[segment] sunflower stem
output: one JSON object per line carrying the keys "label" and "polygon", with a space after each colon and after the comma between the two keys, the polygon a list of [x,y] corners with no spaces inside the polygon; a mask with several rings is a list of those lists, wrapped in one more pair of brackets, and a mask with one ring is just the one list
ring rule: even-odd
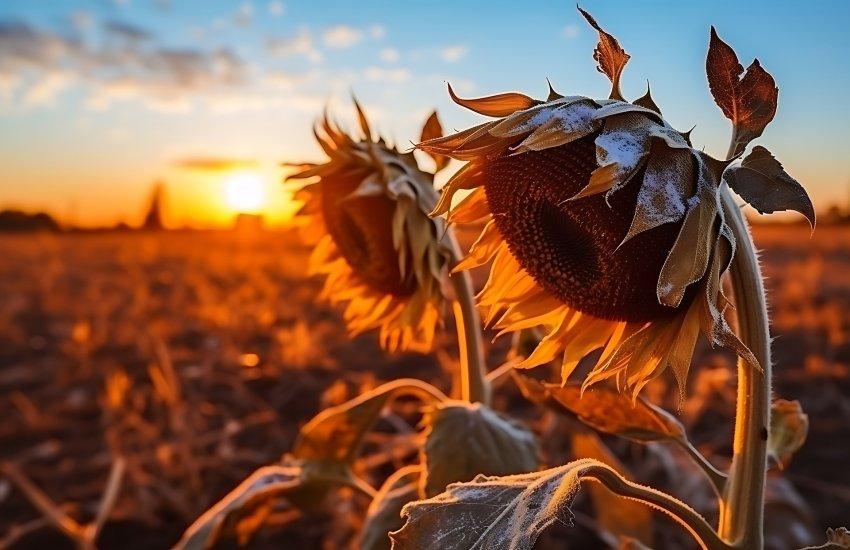
{"label": "sunflower stem", "polygon": [[[461,398],[467,402],[489,404],[491,390],[487,375],[481,323],[475,304],[471,278],[468,272],[452,273],[450,277],[456,296],[456,300],[453,305],[460,357],[460,366]],[[452,257],[449,264],[453,267],[460,261],[463,256],[454,233],[448,228],[445,238],[450,242]]]}
{"label": "sunflower stem", "polygon": [[745,219],[727,186],[723,186],[721,193],[726,220],[734,235],[737,245],[730,271],[741,339],[754,355],[761,366],[761,371],[739,358],[738,363],[738,383],[732,463],[720,504],[719,534],[727,542],[739,548],[759,550],[763,547],[763,506],[767,466],[766,449],[770,411],[771,377],[771,345],[765,292],[757,254]]}

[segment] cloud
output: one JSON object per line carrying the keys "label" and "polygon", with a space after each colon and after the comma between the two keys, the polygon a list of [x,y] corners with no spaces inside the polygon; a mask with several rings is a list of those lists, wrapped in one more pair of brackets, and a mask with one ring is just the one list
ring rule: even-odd
{"label": "cloud", "polygon": [[355,45],[362,41],[363,37],[363,32],[359,29],[346,25],[336,25],[325,30],[322,35],[324,44],[329,48],[338,49],[344,49]]}
{"label": "cloud", "polygon": [[404,68],[387,68],[375,66],[365,68],[364,74],[367,80],[378,82],[399,83],[409,80],[410,76],[411,76],[410,71]]}
{"label": "cloud", "polygon": [[393,62],[397,62],[400,58],[400,54],[397,49],[393,48],[385,48],[380,51],[379,56],[382,61],[393,63]]}
{"label": "cloud", "polygon": [[440,56],[444,61],[452,63],[456,62],[465,57],[468,52],[468,48],[463,45],[454,45],[440,49]]}
{"label": "cloud", "polygon": [[279,17],[284,14],[285,8],[283,1],[272,1],[268,3],[267,10],[270,15],[274,17]]}
{"label": "cloud", "polygon": [[580,34],[580,30],[577,24],[570,24],[565,26],[562,32],[563,36],[568,39],[574,39]]}
{"label": "cloud", "polygon": [[77,32],[85,32],[91,29],[94,23],[94,17],[90,12],[83,10],[78,10],[73,12],[69,15],[69,19],[72,25]]}
{"label": "cloud", "polygon": [[233,24],[239,27],[247,27],[251,25],[255,13],[253,3],[251,2],[243,2],[238,8],[233,17]]}
{"label": "cloud", "polygon": [[150,39],[152,36],[150,32],[142,28],[132,24],[115,20],[109,20],[104,25],[104,30],[109,34],[118,38],[130,41],[141,41]]}
{"label": "cloud", "polygon": [[19,99],[22,105],[28,107],[51,104],[60,92],[75,84],[83,86],[88,92],[87,106],[102,110],[116,101],[138,99],[151,108],[169,110],[188,110],[197,96],[221,94],[243,86],[249,81],[248,64],[229,49],[176,49],[159,46],[146,31],[112,21],[104,24],[104,31],[125,37],[119,46],[107,42],[97,47],[59,34],[20,23],[0,22],[0,80],[3,84],[3,93],[7,96],[22,89]]}
{"label": "cloud", "polygon": [[312,80],[315,75],[314,73],[291,73],[277,70],[266,73],[263,78],[264,83],[271,88],[281,91],[285,91],[294,89]]}
{"label": "cloud", "polygon": [[379,24],[376,24],[369,27],[369,35],[374,39],[379,40],[385,37],[386,33],[386,30],[384,26]]}
{"label": "cloud", "polygon": [[311,32],[306,28],[301,28],[294,36],[288,37],[270,37],[265,40],[265,48],[267,53],[272,56],[281,58],[285,58],[297,56],[302,56],[313,62],[318,62],[322,60],[322,55],[315,45],[314,39]]}
{"label": "cloud", "polygon": [[236,158],[209,156],[201,157],[187,157],[173,161],[172,165],[181,169],[196,171],[215,172],[248,169],[256,167],[259,163],[257,159]]}

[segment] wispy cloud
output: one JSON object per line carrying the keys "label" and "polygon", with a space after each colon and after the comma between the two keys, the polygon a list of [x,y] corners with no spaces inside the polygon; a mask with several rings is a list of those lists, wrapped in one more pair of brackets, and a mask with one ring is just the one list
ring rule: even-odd
{"label": "wispy cloud", "polygon": [[172,162],[172,165],[178,168],[192,171],[213,172],[217,172],[255,168],[260,163],[255,159],[221,157],[186,157]]}
{"label": "wispy cloud", "polygon": [[322,34],[323,42],[327,47],[337,49],[344,49],[355,45],[361,42],[363,38],[363,31],[354,27],[347,25],[338,25],[327,28]]}
{"label": "wispy cloud", "polygon": [[463,45],[454,45],[445,47],[440,50],[440,55],[443,60],[447,62],[453,63],[458,61],[467,55],[468,51],[467,47]]}
{"label": "wispy cloud", "polygon": [[267,6],[267,10],[270,15],[274,17],[279,17],[285,13],[285,7],[283,1],[270,1]]}
{"label": "wispy cloud", "polygon": [[143,41],[151,38],[152,34],[147,30],[135,25],[126,22],[115,20],[109,20],[104,25],[104,30],[111,35],[125,40],[134,41]]}
{"label": "wispy cloud", "polygon": [[388,68],[376,66],[372,66],[365,69],[364,74],[368,80],[377,82],[400,83],[409,80],[411,76],[410,70],[403,68]]}
{"label": "wispy cloud", "polygon": [[265,42],[265,48],[268,54],[275,57],[284,58],[296,56],[301,56],[315,63],[322,60],[322,54],[316,46],[313,36],[309,29],[305,28],[301,28],[294,36],[276,37],[268,37]]}
{"label": "wispy cloud", "polygon": [[394,48],[385,48],[380,51],[379,56],[381,60],[387,62],[391,63],[396,62],[400,59],[400,54],[398,50]]}
{"label": "wispy cloud", "polygon": [[569,24],[563,28],[562,34],[565,38],[569,39],[573,39],[579,36],[580,32],[578,25],[574,24]]}

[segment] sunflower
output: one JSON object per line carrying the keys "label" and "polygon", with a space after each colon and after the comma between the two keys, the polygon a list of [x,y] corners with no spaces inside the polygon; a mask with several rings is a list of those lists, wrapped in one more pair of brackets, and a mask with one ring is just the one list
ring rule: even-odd
{"label": "sunflower", "polygon": [[[536,100],[516,92],[475,99],[460,99],[449,86],[449,94],[457,104],[496,119],[454,134],[420,143],[420,149],[468,162],[449,180],[432,215],[445,215],[449,223],[483,223],[483,229],[458,271],[492,262],[488,279],[476,299],[487,324],[505,333],[541,326],[544,337],[518,368],[529,368],[561,358],[562,380],[566,380],[585,356],[601,350],[585,381],[585,386],[607,379],[636,396],[644,386],[670,366],[682,392],[699,332],[713,344],[728,346],[758,369],[758,362],[732,331],[723,314],[729,304],[722,291],[721,279],[735,253],[735,240],[721,208],[721,175],[728,164],[691,147],[689,132],[679,132],[666,122],[649,94],[627,103],[619,93],[619,75],[629,55],[586,14],[601,36],[595,57],[614,85],[610,99],[560,95],[551,89],[547,100]],[[460,190],[466,195],[459,201],[452,200]]]}
{"label": "sunflower", "polygon": [[[352,137],[330,122],[326,114],[314,130],[315,137],[328,158],[326,163],[296,165],[299,170],[287,179],[313,180],[298,186],[295,197],[304,203],[296,216],[302,223],[305,239],[314,246],[309,263],[309,272],[326,276],[321,296],[333,304],[345,303],[344,319],[352,335],[377,328],[382,347],[390,351],[403,350],[430,351],[444,300],[442,281],[446,274],[450,250],[439,240],[445,229],[444,221],[427,217],[439,198],[433,186],[433,175],[420,169],[412,153],[402,153],[381,138],[375,140],[364,112],[354,100],[364,138]],[[425,128],[439,127],[435,112]]]}

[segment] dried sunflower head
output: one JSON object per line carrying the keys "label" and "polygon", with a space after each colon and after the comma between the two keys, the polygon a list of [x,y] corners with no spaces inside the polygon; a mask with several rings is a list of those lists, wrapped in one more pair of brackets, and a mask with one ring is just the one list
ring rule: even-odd
{"label": "dried sunflower head", "polygon": [[[562,376],[565,380],[588,353],[603,350],[584,384],[614,378],[620,387],[636,393],[670,365],[682,391],[699,332],[703,332],[713,344],[726,344],[757,367],[757,361],[731,330],[723,315],[727,302],[721,291],[721,279],[735,252],[735,242],[721,205],[722,174],[730,162],[717,160],[692,147],[688,133],[677,131],[666,122],[649,94],[631,103],[621,97],[618,78],[630,56],[583,11],[601,37],[594,56],[613,84],[611,99],[559,95],[551,89],[545,102],[515,92],[471,100],[459,98],[448,88],[455,103],[496,119],[455,134],[420,143],[421,150],[469,162],[446,185],[433,215],[447,214],[449,223],[486,222],[468,257],[456,269],[466,269],[493,261],[488,281],[477,298],[488,323],[505,333],[542,325],[546,335],[519,367],[533,367],[562,356]],[[458,191],[469,193],[453,206],[452,199]]]}
{"label": "dried sunflower head", "polygon": [[[431,348],[444,297],[441,283],[446,272],[449,249],[439,241],[444,231],[444,221],[429,218],[428,214],[435,206],[438,196],[433,186],[433,175],[420,170],[412,153],[402,153],[381,138],[374,139],[367,119],[356,99],[355,104],[364,138],[352,137],[330,122],[326,114],[313,134],[329,159],[323,164],[300,164],[298,172],[288,178],[310,181],[299,186],[296,197],[304,203],[299,212],[306,240],[315,246],[310,259],[310,272],[326,276],[322,296],[332,303],[346,303],[344,318],[352,334],[379,328],[381,346],[390,351],[403,350],[426,351]],[[434,113],[427,124],[423,137],[434,136],[439,124]],[[438,158],[438,168],[445,162]]]}

